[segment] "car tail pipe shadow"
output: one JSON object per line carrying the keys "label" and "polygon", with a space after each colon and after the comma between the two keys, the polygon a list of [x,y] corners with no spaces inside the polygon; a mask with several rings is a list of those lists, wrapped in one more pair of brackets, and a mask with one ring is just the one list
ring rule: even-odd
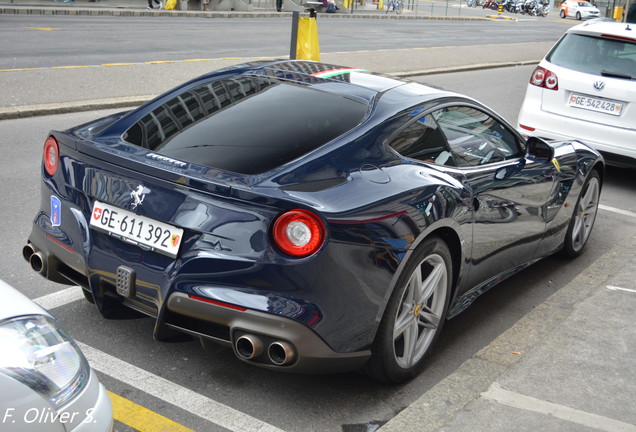
{"label": "car tail pipe shadow", "polygon": [[32,243],[27,243],[23,248],[22,253],[24,258],[30,264],[32,269],[38,273],[45,275],[47,270],[46,265],[46,259],[43,253],[35,248]]}

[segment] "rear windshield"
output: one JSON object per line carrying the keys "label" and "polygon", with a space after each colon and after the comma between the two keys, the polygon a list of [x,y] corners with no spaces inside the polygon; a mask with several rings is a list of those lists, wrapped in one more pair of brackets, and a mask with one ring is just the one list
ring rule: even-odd
{"label": "rear windshield", "polygon": [[636,44],[628,41],[568,33],[546,58],[551,63],[581,72],[602,76],[613,76],[636,79]]}
{"label": "rear windshield", "polygon": [[214,168],[245,174],[253,174],[265,172],[292,160],[321,146],[359,124],[367,109],[367,103],[338,94],[321,91],[315,88],[258,76],[241,76],[209,82],[184,92],[146,115],[126,132],[124,139],[131,143],[170,157]]}

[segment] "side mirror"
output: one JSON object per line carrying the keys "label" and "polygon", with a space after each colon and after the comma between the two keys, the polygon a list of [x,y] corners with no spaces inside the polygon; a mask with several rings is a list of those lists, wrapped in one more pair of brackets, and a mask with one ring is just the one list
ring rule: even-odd
{"label": "side mirror", "polygon": [[526,142],[526,158],[538,161],[543,161],[547,162],[551,161],[554,157],[554,149],[545,141],[540,138],[536,137],[530,137]]}

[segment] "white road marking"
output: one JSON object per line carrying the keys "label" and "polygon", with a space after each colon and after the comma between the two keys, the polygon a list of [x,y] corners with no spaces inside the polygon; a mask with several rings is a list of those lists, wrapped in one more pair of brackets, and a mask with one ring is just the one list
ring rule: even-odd
{"label": "white road marking", "polygon": [[608,289],[616,291],[624,291],[632,293],[636,293],[636,290],[632,289],[624,288],[613,286],[607,286]]}
{"label": "white road marking", "polygon": [[73,302],[84,298],[81,287],[75,286],[34,299],[33,301],[45,309],[50,310]]}
{"label": "white road marking", "polygon": [[486,392],[482,393],[482,397],[486,398],[511,407],[521,409],[551,416],[587,427],[608,432],[636,432],[636,426],[613,419],[590,413],[528,396],[505,390],[495,381]]}
{"label": "white road marking", "polygon": [[[93,368],[124,383],[171,404],[233,432],[284,432],[283,430],[211,399],[103,352],[81,342],[76,341]],[[48,310],[65,305],[84,298],[81,287],[76,286],[34,299],[39,305]]]}
{"label": "white road marking", "polygon": [[149,372],[78,341],[77,343],[93,368],[137,389],[222,427],[230,431],[239,432],[284,432],[280,429],[253,417]]}
{"label": "white road marking", "polygon": [[598,208],[602,210],[608,211],[627,216],[636,218],[636,213],[624,210],[611,207],[600,204],[599,204]]}

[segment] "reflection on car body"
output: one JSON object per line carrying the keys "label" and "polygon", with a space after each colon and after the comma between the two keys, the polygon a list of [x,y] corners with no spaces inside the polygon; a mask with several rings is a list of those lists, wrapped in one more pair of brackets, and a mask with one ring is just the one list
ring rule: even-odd
{"label": "reflection on car body", "polygon": [[[465,96],[355,69],[304,61],[263,61],[225,69],[190,81],[139,108],[65,131],[53,131],[44,146],[42,200],[24,255],[35,269],[49,279],[77,283],[105,317],[122,306],[137,309],[155,319],[154,337],[161,340],[177,331],[231,347],[240,360],[266,368],[303,373],[323,373],[359,369],[384,382],[402,382],[418,372],[447,318],[457,315],[481,292],[541,258],[558,251],[573,257],[582,252],[592,229],[603,178],[603,159],[597,152],[575,141],[548,143],[534,138],[527,141],[493,111]],[[138,234],[128,222],[137,217],[183,231],[174,257],[136,244]],[[109,231],[91,226],[95,202],[126,215]],[[52,195],[61,202],[60,226],[52,226],[48,209]],[[136,199],[129,194],[143,186],[148,192]]]}

